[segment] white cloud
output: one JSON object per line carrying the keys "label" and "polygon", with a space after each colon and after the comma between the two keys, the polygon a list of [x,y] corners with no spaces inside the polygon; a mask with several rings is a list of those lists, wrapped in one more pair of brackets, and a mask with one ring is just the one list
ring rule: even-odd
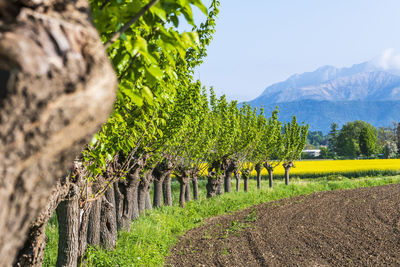
{"label": "white cloud", "polygon": [[375,65],[385,70],[400,70],[400,53],[395,50],[396,49],[391,48],[390,49],[386,49],[378,58],[374,60]]}

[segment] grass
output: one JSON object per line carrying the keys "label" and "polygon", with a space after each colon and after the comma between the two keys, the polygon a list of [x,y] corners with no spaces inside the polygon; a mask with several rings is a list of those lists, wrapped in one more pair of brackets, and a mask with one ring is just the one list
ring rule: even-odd
{"label": "grass", "polygon": [[[112,251],[92,247],[87,250],[85,266],[162,266],[165,258],[168,254],[171,247],[177,242],[178,238],[188,230],[198,226],[207,218],[240,210],[256,204],[299,195],[309,194],[313,192],[375,186],[396,183],[400,183],[400,176],[383,177],[379,178],[368,177],[356,179],[350,179],[338,176],[331,176],[311,180],[305,179],[292,179],[291,184],[287,187],[280,181],[276,181],[274,189],[267,188],[267,182],[263,180],[263,189],[257,191],[255,180],[249,180],[249,193],[235,192],[208,199],[204,198],[206,181],[200,180],[199,185],[201,200],[189,202],[184,209],[178,207],[176,202],[173,207],[163,207],[149,212],[132,223],[132,232],[119,232],[116,249]],[[57,225],[53,218],[46,231],[49,242],[46,248],[44,266],[55,266],[57,250]],[[174,201],[178,199],[177,195],[179,190],[179,183],[173,182]],[[249,220],[256,218],[254,213]]]}

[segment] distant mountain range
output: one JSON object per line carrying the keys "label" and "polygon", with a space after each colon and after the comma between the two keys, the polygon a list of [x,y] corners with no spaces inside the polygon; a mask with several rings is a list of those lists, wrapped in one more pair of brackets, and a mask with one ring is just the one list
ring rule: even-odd
{"label": "distant mountain range", "polygon": [[327,133],[332,122],[337,122],[340,126],[350,121],[359,120],[367,121],[377,127],[382,126],[388,126],[395,121],[400,121],[400,73],[395,70],[385,70],[370,62],[366,62],[347,68],[336,68],[332,66],[326,66],[319,68],[313,72],[308,72],[291,76],[285,81],[274,84],[266,88],[260,96],[248,103],[253,106],[264,107],[267,115],[277,106],[279,107],[279,116],[282,121],[290,121],[293,114],[297,116],[298,121],[303,121],[310,124],[310,130],[320,130]]}

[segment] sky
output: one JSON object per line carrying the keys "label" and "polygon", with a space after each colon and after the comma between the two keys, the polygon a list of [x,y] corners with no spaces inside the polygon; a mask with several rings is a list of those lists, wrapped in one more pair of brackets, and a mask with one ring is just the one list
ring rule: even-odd
{"label": "sky", "polygon": [[[325,65],[332,65],[336,67],[348,67],[355,64],[371,60],[388,63],[400,67],[400,0],[252,0],[248,1],[238,0],[221,0],[220,13],[217,20],[216,33],[212,42],[208,49],[208,56],[197,70],[195,75],[207,86],[214,86],[217,95],[226,94],[228,99],[243,101],[251,100],[260,95],[266,87],[274,83],[285,80],[291,75],[311,71]],[[199,12],[195,12],[197,22],[203,18]],[[208,4],[210,0],[204,0]]]}

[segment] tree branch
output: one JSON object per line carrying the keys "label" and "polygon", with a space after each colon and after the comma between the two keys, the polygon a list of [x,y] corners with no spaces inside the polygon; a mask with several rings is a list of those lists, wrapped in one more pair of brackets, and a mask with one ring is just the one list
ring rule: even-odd
{"label": "tree branch", "polygon": [[151,0],[148,4],[143,7],[135,16],[122,27],[121,26],[120,30],[115,33],[105,44],[105,49],[108,49],[110,45],[114,43],[119,37],[137,21],[138,21],[140,17],[144,15],[144,13],[148,11],[151,7],[158,3],[161,0]]}

